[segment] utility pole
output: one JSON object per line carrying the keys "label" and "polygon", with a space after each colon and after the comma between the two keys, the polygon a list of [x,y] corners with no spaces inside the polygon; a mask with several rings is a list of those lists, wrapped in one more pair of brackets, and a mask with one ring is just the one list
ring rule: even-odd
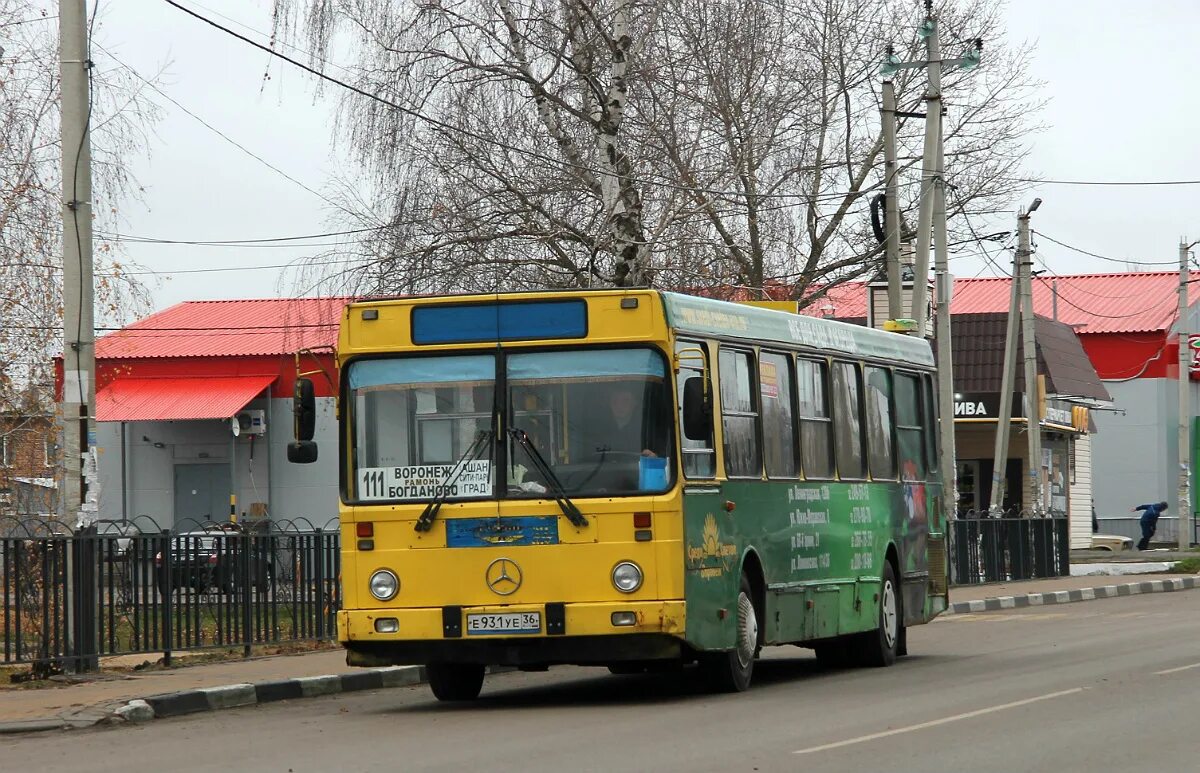
{"label": "utility pole", "polygon": [[942,108],[941,95],[941,81],[942,65],[937,21],[932,12],[932,0],[926,0],[926,18],[919,33],[926,38],[927,54],[926,66],[928,82],[925,98],[926,117],[917,231],[914,277],[910,314],[917,324],[917,335],[924,338],[927,334],[927,284],[934,200],[934,190]]}
{"label": "utility pole", "polygon": [[884,80],[882,90],[882,127],[885,157],[885,241],[888,288],[888,319],[894,320],[905,316],[902,307],[900,265],[900,217],[898,171],[896,143],[896,102],[894,84],[891,80]]}
{"label": "utility pole", "polygon": [[[925,129],[915,267],[910,316],[917,322],[916,333],[924,338],[928,331],[927,305],[930,244],[936,235],[936,284],[939,313],[937,319],[938,391],[941,414],[939,426],[945,514],[947,521],[954,519],[957,501],[955,444],[953,414],[953,371],[950,326],[951,277],[948,270],[942,122],[941,77],[943,67],[969,70],[979,65],[982,41],[974,40],[974,47],[962,57],[943,61],[941,57],[937,20],[933,13],[931,0],[925,0],[926,17],[919,32],[926,39],[927,60],[923,62],[900,62],[890,48],[881,72],[886,77],[904,69],[927,68]],[[898,113],[892,91],[890,103],[894,139],[894,116],[921,117],[910,113]],[[894,228],[890,223],[888,230],[896,233],[898,262],[899,215],[897,210]],[[890,133],[885,125],[885,151]],[[888,81],[885,85],[885,101],[890,85]],[[889,167],[889,182],[894,178]],[[897,197],[889,196],[889,202]]]}
{"label": "utility pole", "polygon": [[939,423],[942,474],[946,522],[955,518],[958,500],[956,452],[953,412],[954,399],[951,322],[952,278],[949,272],[946,215],[942,121],[939,113],[936,122],[938,129],[937,148],[935,160],[935,181],[933,215],[937,315],[936,320],[937,373],[939,405],[945,407]]}
{"label": "utility pole", "polygon": [[1013,262],[1009,309],[1006,328],[1003,372],[997,421],[989,515],[996,517],[1003,515],[1003,496],[1006,483],[1007,458],[1012,425],[1011,421],[1015,374],[1016,344],[1021,303],[1020,280],[1022,254],[1018,252]]}
{"label": "utility pole", "polygon": [[1181,551],[1189,549],[1191,540],[1191,520],[1190,476],[1191,472],[1189,381],[1190,354],[1188,314],[1189,250],[1196,243],[1188,244],[1185,239],[1181,239],[1179,250],[1179,261],[1180,281],[1178,293],[1178,313],[1177,320],[1179,345],[1178,362],[1178,398],[1179,402],[1178,439],[1178,458],[1179,462],[1178,483],[1178,547]]}
{"label": "utility pole", "polygon": [[64,470],[64,501],[62,512],[74,525],[86,509],[88,491],[84,477],[89,465],[83,460],[88,457],[95,426],[94,339],[91,164],[89,126],[89,71],[92,65],[88,58],[86,0],[60,0],[61,145],[62,149],[63,233],[63,362],[64,374],[61,412]]}
{"label": "utility pole", "polygon": [[1040,207],[1042,200],[1036,197],[1028,209],[1018,214],[1019,247],[1016,256],[1020,275],[1022,339],[1029,464],[1030,502],[1034,515],[1042,515],[1040,417],[1038,398],[1037,362],[1034,313],[1033,308],[1031,271],[1032,265],[1032,254],[1029,223],[1030,215]]}

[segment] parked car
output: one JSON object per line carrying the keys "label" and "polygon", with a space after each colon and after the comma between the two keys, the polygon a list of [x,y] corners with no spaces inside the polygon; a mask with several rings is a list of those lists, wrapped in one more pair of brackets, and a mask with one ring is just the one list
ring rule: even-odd
{"label": "parked car", "polygon": [[141,535],[141,531],[131,523],[119,521],[97,521],[95,525],[98,536],[106,538],[103,542],[111,544],[104,544],[100,549],[104,561],[124,561],[129,559],[133,543],[133,538]]}
{"label": "parked car", "polygon": [[[253,539],[236,524],[227,524],[207,530],[186,532],[173,536],[170,541],[171,588],[190,588],[198,592],[204,592],[214,587],[225,593],[232,593],[240,589],[243,576],[248,576],[252,587],[268,588],[273,576],[270,553],[265,543]],[[161,592],[164,578],[163,564],[164,558],[161,551],[155,555],[156,579]]]}
{"label": "parked car", "polygon": [[1132,538],[1126,537],[1119,535],[1093,533],[1091,540],[1091,549],[1112,552],[1119,552],[1132,549],[1134,544]]}

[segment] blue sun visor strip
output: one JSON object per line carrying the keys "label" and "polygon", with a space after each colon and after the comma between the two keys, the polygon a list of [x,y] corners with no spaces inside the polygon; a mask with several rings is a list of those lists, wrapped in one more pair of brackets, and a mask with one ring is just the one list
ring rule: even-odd
{"label": "blue sun visor strip", "polygon": [[411,327],[413,344],[421,345],[550,339],[583,338],[587,333],[587,305],[582,299],[558,301],[541,301],[451,305],[441,304],[415,307],[412,312]]}

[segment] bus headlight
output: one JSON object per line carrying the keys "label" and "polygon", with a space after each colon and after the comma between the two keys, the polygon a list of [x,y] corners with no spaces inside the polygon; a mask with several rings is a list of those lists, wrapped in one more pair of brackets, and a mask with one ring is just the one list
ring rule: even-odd
{"label": "bus headlight", "polygon": [[381,569],[373,573],[370,578],[369,587],[371,594],[377,599],[381,601],[387,601],[393,598],[398,593],[399,587],[399,580],[393,572],[385,569]]}
{"label": "bus headlight", "polygon": [[626,561],[617,564],[612,571],[612,583],[617,590],[624,593],[633,593],[641,587],[643,580],[643,574],[641,568],[635,563]]}

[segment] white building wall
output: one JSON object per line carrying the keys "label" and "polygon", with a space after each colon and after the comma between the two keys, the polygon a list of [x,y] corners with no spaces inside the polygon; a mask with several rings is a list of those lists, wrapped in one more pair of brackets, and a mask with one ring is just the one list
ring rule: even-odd
{"label": "white building wall", "polygon": [[1091,543],[1092,472],[1091,454],[1092,436],[1085,434],[1076,437],[1073,442],[1074,450],[1074,477],[1070,489],[1070,545],[1072,549],[1089,548]]}
{"label": "white building wall", "polygon": [[[253,503],[265,503],[268,518],[278,521],[300,521],[300,525],[322,526],[337,516],[338,494],[336,417],[333,398],[318,399],[316,433],[321,455],[313,465],[298,465],[287,462],[286,447],[292,439],[292,399],[263,399],[251,402],[247,408],[268,410],[266,435],[233,437],[228,420],[133,422],[126,424],[125,468],[122,472],[121,423],[101,422],[96,425],[101,485],[100,518],[106,520],[138,519],[143,530],[175,527],[175,465],[189,464],[233,464],[231,475],[237,497],[237,517],[250,519]],[[212,514],[215,521],[229,520],[227,495],[220,511]]]}
{"label": "white building wall", "polygon": [[1115,411],[1094,411],[1093,418],[1098,429],[1092,450],[1093,487],[1098,516],[1128,516],[1130,508],[1144,502],[1166,499],[1173,501],[1176,485],[1177,443],[1174,431],[1178,400],[1167,398],[1176,394],[1175,381],[1167,379],[1136,379],[1129,381],[1108,381],[1104,383],[1113,398]]}
{"label": "white building wall", "polygon": [[323,527],[338,515],[339,493],[337,423],[334,398],[317,398],[316,403],[316,424],[314,439],[318,445],[318,460],[312,464],[294,464],[287,461],[286,447],[293,439],[292,398],[271,400],[270,427],[270,465],[272,485],[271,518],[279,523],[296,522],[297,526]]}

